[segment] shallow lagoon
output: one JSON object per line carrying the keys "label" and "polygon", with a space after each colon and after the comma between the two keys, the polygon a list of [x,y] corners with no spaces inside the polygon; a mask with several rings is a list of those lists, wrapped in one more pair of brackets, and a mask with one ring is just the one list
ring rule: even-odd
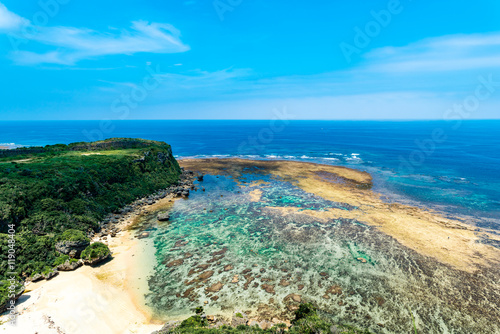
{"label": "shallow lagoon", "polygon": [[[494,333],[500,324],[490,321],[497,314],[486,289],[471,289],[472,276],[425,257],[399,244],[396,240],[357,220],[341,218],[324,219],[309,215],[311,211],[325,211],[331,208],[346,210],[355,209],[351,205],[329,201],[304,191],[291,183],[256,169],[244,171],[238,179],[222,175],[207,175],[188,199],[176,201],[169,209],[171,218],[169,223],[157,225],[155,214],[149,215],[152,224],[150,237],[154,239],[157,263],[154,274],[149,280],[150,293],[146,299],[158,316],[166,320],[182,318],[190,315],[195,307],[205,305],[207,313],[229,316],[238,310],[262,319],[291,319],[299,301],[313,301],[325,315],[335,321],[369,328],[376,333],[408,332],[412,330],[412,313],[419,331],[431,333]],[[477,284],[486,279],[487,273],[476,273]],[[483,316],[478,316],[487,308]]]}

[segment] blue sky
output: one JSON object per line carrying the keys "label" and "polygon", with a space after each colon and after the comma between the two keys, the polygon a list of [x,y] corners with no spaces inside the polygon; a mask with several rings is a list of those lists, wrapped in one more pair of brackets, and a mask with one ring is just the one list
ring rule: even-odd
{"label": "blue sky", "polygon": [[0,120],[53,119],[271,119],[278,110],[286,110],[293,119],[397,119],[500,118],[500,2],[492,0],[471,2],[462,0],[319,1],[308,3],[302,1],[222,0],[211,1],[91,0],[0,0]]}

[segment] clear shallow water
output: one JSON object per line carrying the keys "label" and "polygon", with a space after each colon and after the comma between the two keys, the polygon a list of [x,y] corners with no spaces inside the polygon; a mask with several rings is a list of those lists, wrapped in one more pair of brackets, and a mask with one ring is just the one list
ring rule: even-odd
{"label": "clear shallow water", "polygon": [[[300,213],[284,216],[282,212],[267,207],[293,207],[321,210],[330,207],[351,208],[312,197],[284,181],[267,179],[267,184],[259,186],[263,194],[263,202],[249,202],[249,188],[225,177],[207,176],[204,182],[207,192],[193,192],[189,200],[176,202],[171,210],[171,224],[151,227],[151,236],[155,242],[157,266],[149,284],[152,293],[148,300],[158,313],[168,317],[184,316],[191,313],[192,308],[208,301],[207,311],[214,313],[248,309],[273,314],[265,307],[271,305],[285,316],[291,312],[290,293],[300,294],[302,299],[314,301],[332,319],[372,328],[373,332],[398,333],[412,332],[410,308],[422,333],[495,333],[499,331],[497,272],[464,273],[433,262],[403,247],[394,240],[359,222],[344,220],[322,222]],[[256,159],[291,159],[347,166],[369,171],[375,178],[376,190],[383,192],[390,200],[407,201],[477,218],[480,225],[500,230],[500,178],[499,174],[500,150],[500,121],[467,121],[457,131],[451,128],[453,124],[444,122],[339,122],[295,121],[279,129],[268,121],[135,121],[113,122],[114,130],[106,131],[96,122],[0,122],[0,142],[18,145],[41,145],[119,137],[138,137],[169,142],[178,157],[237,156]],[[422,150],[417,143],[431,139],[434,129],[442,129],[447,135],[446,141],[430,143]],[[206,291],[219,282],[223,285],[219,291]],[[231,283],[235,275],[239,275],[237,283]],[[413,156],[413,164],[407,165]]]}
{"label": "clear shallow water", "polygon": [[375,177],[375,189],[387,195],[390,200],[407,201],[437,208],[447,212],[473,216],[479,219],[479,225],[500,230],[500,121],[465,121],[455,130],[456,123],[443,121],[391,122],[363,121],[358,122],[338,121],[279,121],[113,121],[108,124],[98,121],[0,122],[0,143],[12,143],[18,145],[41,145],[95,140],[114,137],[136,137],[165,141],[171,144],[177,157],[238,156],[257,159],[287,159],[311,161],[329,164],[343,165],[369,171]]}
{"label": "clear shallow water", "polygon": [[[495,333],[500,329],[498,321],[498,289],[493,289],[491,283],[498,277],[496,272],[468,273],[452,269],[402,246],[392,238],[358,221],[346,219],[319,219],[306,214],[303,209],[318,211],[334,208],[352,210],[350,206],[325,200],[282,180],[259,174],[254,170],[237,180],[224,176],[207,175],[197,191],[193,191],[188,199],[176,201],[169,209],[171,218],[168,224],[157,224],[155,212],[146,218],[151,224],[149,230],[155,243],[157,264],[154,274],[148,280],[151,293],[145,298],[160,318],[167,320],[185,317],[197,306],[204,305],[208,314],[230,314],[251,311],[251,317],[292,319],[294,307],[299,303],[292,301],[298,294],[301,300],[315,303],[325,315],[335,321],[369,328],[375,333],[406,333],[412,330],[410,310],[414,316],[419,330],[424,333]],[[297,213],[284,213],[280,208],[297,208]],[[251,194],[257,189],[262,194],[258,201]],[[251,181],[264,180],[258,184]]]}

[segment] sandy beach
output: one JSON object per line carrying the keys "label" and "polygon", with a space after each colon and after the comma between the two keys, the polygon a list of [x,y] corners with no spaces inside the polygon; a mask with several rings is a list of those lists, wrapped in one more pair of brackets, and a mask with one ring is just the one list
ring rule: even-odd
{"label": "sandy beach", "polygon": [[62,272],[56,277],[49,281],[44,281],[28,284],[26,288],[27,292],[21,297],[17,304],[19,314],[16,327],[4,322],[8,319],[6,315],[0,317],[1,322],[0,333],[46,334],[53,333],[83,333],[150,333],[162,327],[161,323],[153,323],[149,309],[144,305],[143,295],[147,288],[146,278],[152,262],[148,260],[146,254],[153,255],[151,241],[135,239],[131,232],[126,230],[119,232],[115,238],[111,238],[108,243],[114,258],[98,267],[84,266],[72,272]]}

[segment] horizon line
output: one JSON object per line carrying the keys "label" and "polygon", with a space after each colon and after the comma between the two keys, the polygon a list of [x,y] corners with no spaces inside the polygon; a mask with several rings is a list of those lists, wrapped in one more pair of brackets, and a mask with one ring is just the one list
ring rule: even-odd
{"label": "horizon line", "polygon": [[[160,118],[156,119],[127,119],[123,120],[117,119],[52,119],[30,120],[23,119],[11,120],[0,120],[0,122],[36,122],[59,121],[68,121],[81,122],[85,121],[98,122],[116,122],[139,121],[272,121],[277,119],[232,119],[228,118],[214,119],[199,118],[183,119],[177,119]],[[500,118],[481,118],[459,119],[451,119],[447,120],[443,119],[438,119],[432,118],[434,119],[287,119],[288,122],[301,121],[347,121],[351,122],[362,121],[380,121],[403,122],[437,121],[447,122],[452,121],[500,121]]]}

